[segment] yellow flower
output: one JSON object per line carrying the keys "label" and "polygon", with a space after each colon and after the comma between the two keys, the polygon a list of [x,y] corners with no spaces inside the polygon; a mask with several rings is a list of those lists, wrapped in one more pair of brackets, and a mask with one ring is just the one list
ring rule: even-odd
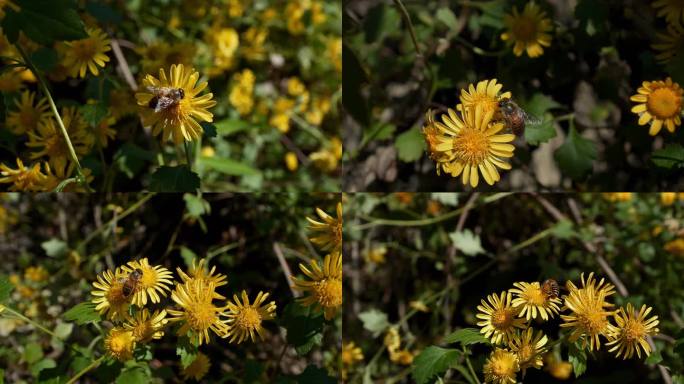
{"label": "yellow flower", "polygon": [[662,63],[667,63],[674,57],[679,54],[684,50],[684,26],[679,22],[673,22],[667,26],[667,33],[658,33],[656,34],[658,42],[653,44],[652,47],[659,52],[656,56],[657,60]]}
{"label": "yellow flower", "polygon": [[0,75],[0,91],[9,93],[16,92],[22,89],[24,85],[21,78],[13,71],[6,71]]}
{"label": "yellow flower", "polygon": [[302,20],[306,8],[304,4],[306,2],[294,1],[291,0],[287,5],[285,9],[285,18],[288,30],[291,34],[296,35],[302,34],[304,32],[305,26]]}
{"label": "yellow flower", "polygon": [[513,336],[516,328],[526,329],[525,320],[518,317],[519,310],[513,306],[511,302],[512,296],[511,292],[501,292],[498,297],[495,293],[487,297],[488,304],[483,298],[477,308],[481,313],[476,314],[477,319],[484,320],[477,323],[477,325],[482,327],[480,331],[486,338],[490,339],[493,344],[508,343]]}
{"label": "yellow flower", "polygon": [[124,296],[122,289],[127,274],[123,272],[117,267],[114,272],[108,270],[97,276],[97,281],[93,283],[95,289],[90,293],[94,297],[92,301],[96,306],[96,310],[102,315],[106,315],[107,319],[114,321],[117,320],[127,319],[129,315],[128,311],[130,306],[132,295]]}
{"label": "yellow flower", "polygon": [[254,105],[253,92],[255,81],[256,79],[253,72],[249,69],[245,69],[240,73],[236,73],[233,77],[233,81],[234,85],[231,89],[229,96],[229,102],[238,112],[242,116],[250,114]]}
{"label": "yellow flower", "polygon": [[45,98],[40,99],[34,106],[35,93],[28,91],[23,91],[20,99],[15,99],[15,103],[19,110],[10,110],[8,114],[6,123],[9,130],[15,135],[19,135],[37,130],[39,123],[43,123],[52,116],[49,111],[49,107]]}
{"label": "yellow flower", "polygon": [[414,300],[409,302],[409,307],[417,311],[426,313],[430,312],[430,310],[424,302],[420,300]]}
{"label": "yellow flower", "polygon": [[527,329],[515,335],[511,340],[509,344],[510,350],[516,354],[520,367],[524,374],[527,368],[533,368],[540,369],[543,365],[543,356],[547,350],[545,346],[548,340],[547,336],[540,331],[535,334],[533,328],[527,328]]}
{"label": "yellow flower", "polygon": [[651,348],[646,340],[646,336],[659,333],[657,326],[659,323],[657,315],[646,319],[646,316],[651,312],[652,308],[643,304],[637,315],[632,305],[628,302],[626,312],[623,307],[614,316],[617,326],[609,335],[610,340],[606,345],[612,348],[608,351],[613,352],[617,350],[616,356],[619,358],[622,354],[623,359],[631,358],[636,351],[637,358],[641,358],[641,347],[647,357],[651,353]]}
{"label": "yellow flower", "polygon": [[198,352],[194,360],[188,366],[184,368],[181,374],[185,380],[193,379],[197,381],[201,380],[208,372],[211,365],[209,358],[205,354]]}
{"label": "yellow flower", "polygon": [[388,328],[388,330],[383,339],[384,344],[388,351],[395,351],[400,348],[401,340],[398,332],[398,328],[393,326]]}
{"label": "yellow flower", "polygon": [[291,277],[295,289],[308,293],[308,296],[297,300],[304,306],[309,306],[314,305],[314,310],[323,310],[326,321],[335,317],[342,304],[342,263],[341,254],[336,253],[325,256],[322,270],[315,259],[310,262],[310,268],[302,264],[298,264],[300,269],[310,280]]}
{"label": "yellow flower", "polygon": [[537,312],[544,321],[554,317],[554,314],[558,314],[560,309],[561,299],[554,297],[548,297],[542,290],[539,282],[534,282],[530,283],[524,282],[517,282],[513,284],[517,288],[509,289],[515,296],[512,302],[512,306],[520,308],[519,316],[524,317],[528,320],[537,318]]}
{"label": "yellow flower", "polygon": [[8,189],[11,191],[20,191],[29,192],[42,191],[44,183],[47,179],[47,176],[41,172],[40,166],[39,162],[30,167],[26,168],[20,158],[16,158],[17,169],[13,169],[4,164],[0,164],[0,183],[9,183],[14,184]]}
{"label": "yellow flower", "polygon": [[406,349],[402,349],[390,353],[390,361],[391,361],[397,364],[404,365],[411,365],[413,361],[414,357],[413,353]]}
{"label": "yellow flower", "polygon": [[243,39],[245,44],[241,46],[241,54],[249,60],[256,61],[263,60],[266,56],[266,49],[264,48],[264,44],[268,36],[268,29],[261,27],[250,27],[244,32]]}
{"label": "yellow flower", "polygon": [[338,202],[336,209],[336,217],[332,217],[319,208],[316,208],[316,212],[322,221],[319,221],[308,217],[306,218],[309,223],[308,229],[312,232],[311,242],[318,246],[321,250],[336,253],[340,252],[342,245],[342,230],[343,226],[342,207],[342,203]]}
{"label": "yellow flower", "polygon": [[516,354],[503,349],[497,348],[492,353],[483,368],[485,379],[485,383],[506,384],[516,384],[516,374],[520,369]]}
{"label": "yellow flower", "polygon": [[213,56],[213,60],[214,68],[212,69],[212,73],[217,74],[232,67],[235,61],[235,54],[239,45],[239,36],[236,30],[231,28],[210,28],[205,35],[205,39],[209,42]]}
{"label": "yellow flower", "polygon": [[84,78],[88,69],[94,76],[98,76],[99,72],[98,67],[105,67],[106,63],[110,60],[106,53],[111,50],[110,44],[110,40],[104,32],[97,28],[87,28],[86,30],[89,37],[81,40],[65,42],[64,66],[68,69],[72,77],[77,77]]}
{"label": "yellow flower", "polygon": [[[37,159],[45,156],[49,158],[48,162],[57,176],[61,177],[72,171],[75,166],[72,160],[67,143],[58,124],[53,118],[43,120],[35,132],[28,132],[29,140],[26,145],[33,150],[30,156],[31,159]],[[93,137],[87,132],[87,125],[75,107],[64,107],[61,116],[65,128],[68,134],[76,155],[80,157],[90,152],[94,143]]]}
{"label": "yellow flower", "polygon": [[139,280],[133,295],[133,304],[141,307],[147,305],[147,299],[148,295],[152,303],[158,303],[161,301],[160,297],[166,297],[167,291],[171,291],[170,285],[173,283],[172,278],[172,273],[164,267],[158,265],[153,267],[149,263],[147,258],[128,262],[127,265],[122,267],[123,271],[129,274],[138,269],[143,272]]}
{"label": "yellow flower", "polygon": [[500,93],[503,86],[501,83],[497,84],[497,79],[493,79],[491,80],[484,80],[477,83],[476,86],[469,84],[468,90],[462,88],[461,91],[460,100],[461,104],[457,105],[457,110],[462,112],[465,109],[480,107],[485,113],[489,113],[490,111],[499,112],[499,101],[502,99],[511,99],[511,92]]}
{"label": "yellow flower", "polygon": [[349,342],[343,343],[341,357],[342,363],[347,366],[352,366],[359,362],[363,360],[364,358],[362,351],[359,347],[357,347],[353,341]]}
{"label": "yellow flower", "polygon": [[336,38],[329,39],[326,44],[327,48],[326,53],[328,58],[333,65],[335,69],[340,74],[342,70],[342,39],[338,37],[334,37]]}
{"label": "yellow flower", "polygon": [[110,126],[114,125],[116,122],[116,118],[109,116],[111,117],[104,118],[94,130],[96,140],[99,144],[101,148],[106,148],[108,145],[110,140],[114,140],[116,136],[117,131]]}
{"label": "yellow flower", "polygon": [[[216,288],[227,284],[227,277],[224,275],[219,273],[215,274],[216,266],[213,266],[209,271],[205,264],[206,259],[203,258],[198,261],[194,258],[187,274],[179,268],[176,269],[177,272],[184,284],[189,283],[189,288],[193,290],[196,285],[195,282],[199,282],[201,287],[205,287],[206,290],[210,287],[215,290]],[[214,291],[213,299],[225,299],[225,297],[215,292]]]}
{"label": "yellow flower", "polygon": [[680,21],[684,21],[684,4],[679,0],[658,0],[654,2],[653,1],[652,6],[658,9],[657,16],[665,16],[667,21],[671,24]]}
{"label": "yellow flower", "polygon": [[550,375],[559,380],[565,380],[569,379],[573,371],[572,364],[566,361],[561,361],[557,360],[554,355],[549,352],[545,358],[546,362],[545,370],[549,372]]}
{"label": "yellow flower", "polygon": [[[184,141],[192,141],[201,137],[203,130],[197,120],[213,122],[213,114],[207,110],[216,105],[211,92],[198,97],[198,94],[207,87],[207,81],[198,82],[199,74],[194,69],[186,70],[182,64],[173,64],[169,69],[170,78],[167,78],[164,69],[159,69],[159,79],[149,74],[143,79],[143,92],[136,93],[137,104],[142,107],[142,117],[144,126],[153,126],[152,134],[156,136],[162,133],[162,141],[172,140],[177,145]],[[183,98],[177,103],[157,112],[148,105],[155,95],[149,88],[170,87],[183,90]]]}
{"label": "yellow flower", "polygon": [[131,359],[136,342],[131,331],[129,331],[116,327],[110,330],[105,340],[105,349],[108,354],[120,361],[126,361]]}
{"label": "yellow flower", "polygon": [[630,192],[616,192],[612,193],[603,193],[603,197],[607,200],[613,202],[623,202],[630,201],[632,198],[632,193]]}
{"label": "yellow flower", "polygon": [[[66,173],[61,172],[58,174],[53,173],[48,163],[44,163],[45,173],[47,178],[43,183],[43,190],[48,191],[53,191],[65,180],[71,178],[74,172],[73,166],[67,169]],[[73,182],[68,184],[64,187],[63,192],[87,192],[86,188],[82,185],[78,183]],[[87,185],[91,183],[94,178],[90,169],[82,168],[82,173]]]}
{"label": "yellow flower", "polygon": [[160,339],[164,334],[163,329],[168,322],[166,318],[167,313],[166,310],[156,311],[151,315],[148,309],[144,308],[136,313],[128,322],[124,323],[124,329],[131,331],[134,338],[137,342],[145,343],[150,341],[153,339]]}
{"label": "yellow flower", "polygon": [[604,278],[597,285],[591,272],[585,283],[584,274],[581,275],[583,288],[578,288],[569,280],[566,285],[570,295],[564,296],[564,306],[562,310],[569,309],[573,313],[569,315],[561,315],[561,319],[565,322],[559,326],[571,328],[570,343],[582,338],[582,348],[589,347],[590,351],[597,350],[600,346],[600,336],[606,337],[615,329],[608,319],[615,312],[605,310],[614,305],[606,302],[606,298],[614,293],[614,286],[608,283],[604,285]]}
{"label": "yellow flower", "polygon": [[331,105],[330,99],[326,97],[319,97],[311,100],[310,104],[309,109],[304,116],[307,122],[313,125],[317,126],[321,124],[325,115],[330,111]]}
{"label": "yellow flower", "polygon": [[289,95],[293,96],[297,96],[302,95],[305,91],[306,93],[306,86],[302,83],[300,79],[296,77],[292,77],[287,80],[287,91]]}
{"label": "yellow flower", "polygon": [[224,336],[228,338],[231,343],[236,342],[239,344],[249,338],[254,342],[256,341],[255,332],[263,341],[265,329],[262,326],[262,321],[271,320],[275,318],[276,304],[274,301],[267,303],[265,302],[269,295],[260,291],[251,305],[247,294],[243,289],[242,294],[242,303],[237,295],[233,295],[233,302],[227,302],[227,306],[228,310],[226,315],[228,318],[227,322],[230,328]]}
{"label": "yellow flower", "polygon": [[295,106],[295,101],[285,97],[279,97],[275,102],[272,109],[272,115],[269,120],[269,124],[273,126],[283,133],[287,133],[290,128],[290,115]]}
{"label": "yellow flower", "polygon": [[26,269],[24,273],[25,279],[38,283],[47,281],[50,276],[48,272],[43,266],[39,266],[35,267],[31,266]]}
{"label": "yellow flower", "polygon": [[494,110],[485,114],[481,108],[470,109],[466,108],[460,117],[453,109],[448,109],[448,114],[442,115],[442,122],[433,122],[439,131],[435,138],[436,144],[434,148],[436,152],[433,156],[438,162],[438,174],[440,169],[440,163],[443,170],[455,177],[462,175],[462,183],[476,187],[479,182],[479,173],[482,173],[484,179],[490,186],[501,179],[497,167],[506,170],[511,169],[511,165],[503,159],[513,157],[514,146],[510,144],[516,137],[512,134],[499,134],[506,125],[502,122],[493,122]]}
{"label": "yellow flower", "polygon": [[368,263],[382,264],[386,262],[385,256],[387,252],[387,247],[383,246],[376,246],[366,251],[365,257]]}
{"label": "yellow flower", "polygon": [[337,169],[339,160],[336,156],[329,148],[324,148],[309,155],[309,159],[311,160],[314,166],[324,172],[332,172]]}
{"label": "yellow flower", "polygon": [[181,308],[180,310],[168,309],[167,312],[173,317],[168,320],[172,322],[180,321],[184,322],[178,331],[178,335],[187,335],[194,341],[200,345],[210,341],[209,330],[213,331],[216,335],[222,337],[229,331],[229,327],[225,321],[220,320],[220,316],[226,316],[224,310],[228,307],[216,307],[212,302],[214,291],[214,287],[209,284],[205,284],[201,281],[195,281],[192,288],[189,283],[183,284],[177,284],[175,289],[172,294],[172,298]]}
{"label": "yellow flower", "polygon": [[550,19],[546,17],[546,13],[532,1],[526,4],[522,13],[519,13],[517,7],[514,7],[512,14],[505,14],[503,20],[507,30],[501,35],[501,39],[508,42],[508,45],[513,45],[513,53],[517,56],[521,56],[525,50],[529,58],[535,58],[543,55],[543,47],[549,47],[551,43],[551,36],[549,33],[553,27]]}
{"label": "yellow flower", "polygon": [[[679,238],[669,242],[664,245],[664,250],[669,253],[673,254],[677,256],[684,257],[684,238]],[[1,183],[2,179],[0,179]]]}
{"label": "yellow flower", "polygon": [[293,152],[287,152],[284,159],[286,167],[289,171],[294,172],[298,169],[298,160],[297,155]]}
{"label": "yellow flower", "polygon": [[677,199],[677,193],[673,192],[661,192],[660,195],[661,204],[667,206],[674,204],[674,203]]}
{"label": "yellow flower", "polygon": [[195,44],[188,42],[183,42],[170,45],[162,41],[143,47],[136,49],[142,58],[141,62],[142,66],[142,73],[148,73],[155,72],[161,68],[166,68],[176,64],[181,64],[187,67],[192,67],[193,59],[196,55],[197,48]]}
{"label": "yellow flower", "polygon": [[649,132],[650,135],[655,136],[661,129],[664,124],[668,131],[673,133],[676,127],[681,125],[681,116],[684,90],[669,77],[664,81],[643,82],[641,87],[637,90],[638,94],[631,96],[630,100],[634,101],[638,104],[630,110],[639,116],[638,125],[644,125],[651,122]]}

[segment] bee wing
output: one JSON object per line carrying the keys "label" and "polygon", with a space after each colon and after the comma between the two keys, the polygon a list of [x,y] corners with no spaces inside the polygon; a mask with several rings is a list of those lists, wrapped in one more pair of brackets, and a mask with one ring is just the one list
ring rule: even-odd
{"label": "bee wing", "polygon": [[544,121],[544,119],[538,117],[530,114],[525,111],[523,111],[524,118],[526,126],[527,125],[541,125]]}
{"label": "bee wing", "polygon": [[174,99],[167,97],[160,97],[155,108],[155,112],[159,112],[167,108],[174,103]]}

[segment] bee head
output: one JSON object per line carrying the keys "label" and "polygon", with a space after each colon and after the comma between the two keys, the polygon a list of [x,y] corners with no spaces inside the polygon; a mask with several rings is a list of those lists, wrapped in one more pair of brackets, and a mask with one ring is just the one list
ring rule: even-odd
{"label": "bee head", "polygon": [[141,277],[143,275],[143,271],[139,268],[136,268],[133,272],[137,277]]}
{"label": "bee head", "polygon": [[184,89],[181,88],[177,88],[176,91],[178,95],[179,99],[183,99],[185,96],[185,94]]}
{"label": "bee head", "polygon": [[498,104],[499,108],[508,113],[513,112],[515,108],[513,103],[510,99],[506,98],[499,100]]}

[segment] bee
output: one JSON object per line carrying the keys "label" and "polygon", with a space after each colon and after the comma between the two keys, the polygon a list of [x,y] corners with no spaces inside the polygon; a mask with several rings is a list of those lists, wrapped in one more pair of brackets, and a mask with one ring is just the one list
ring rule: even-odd
{"label": "bee", "polygon": [[540,120],[528,114],[512,100],[508,98],[503,98],[498,101],[499,110],[506,125],[515,135],[520,136],[524,134],[526,124],[536,125],[541,123]]}
{"label": "bee", "polygon": [[135,292],[141,278],[143,274],[142,269],[137,268],[129,273],[127,277],[118,280],[123,284],[122,289],[122,293],[124,298],[128,298],[133,292]]}
{"label": "bee", "polygon": [[559,286],[556,280],[552,279],[546,279],[542,284],[541,289],[544,295],[548,298],[557,298],[559,295]]}
{"label": "bee", "polygon": [[185,93],[182,88],[166,87],[158,87],[148,86],[147,88],[154,96],[148,103],[148,107],[152,109],[156,112],[162,111],[177,105],[185,97]]}

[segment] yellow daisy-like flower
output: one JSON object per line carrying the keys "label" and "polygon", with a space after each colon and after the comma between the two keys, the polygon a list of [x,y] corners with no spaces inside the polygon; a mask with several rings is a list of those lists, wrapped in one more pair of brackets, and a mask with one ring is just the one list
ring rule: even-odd
{"label": "yellow daisy-like flower", "polygon": [[461,104],[457,105],[457,111],[463,111],[464,109],[480,107],[486,113],[499,110],[499,101],[502,99],[509,99],[512,97],[511,92],[499,93],[504,85],[497,83],[497,79],[492,79],[490,80],[484,80],[477,83],[476,86],[470,83],[468,89],[461,89],[460,100]]}
{"label": "yellow daisy-like flower", "polygon": [[209,284],[204,284],[200,281],[195,281],[191,289],[188,284],[177,284],[175,289],[172,293],[172,298],[181,308],[180,310],[168,309],[167,312],[173,317],[168,320],[172,322],[183,321],[184,323],[178,331],[178,335],[185,335],[191,332],[190,337],[200,345],[210,341],[209,330],[213,331],[217,335],[222,337],[229,331],[229,327],[225,321],[220,320],[219,316],[226,316],[225,309],[228,307],[216,307],[212,302],[214,291],[214,287]]}
{"label": "yellow daisy-like flower", "polygon": [[336,217],[332,217],[319,208],[316,208],[316,212],[322,221],[319,221],[308,217],[306,218],[310,225],[309,230],[313,232],[313,236],[310,238],[311,242],[318,246],[324,251],[330,251],[334,253],[338,253],[342,246],[342,230],[343,226],[342,209],[342,203],[338,202],[336,209]]}
{"label": "yellow daisy-like flower", "polygon": [[[190,283],[189,286],[191,289],[196,286],[194,281],[199,281],[201,287],[206,287],[210,286],[216,288],[227,284],[227,277],[224,275],[219,273],[215,274],[216,267],[214,266],[207,272],[208,267],[205,267],[205,258],[199,260],[193,259],[192,264],[187,274],[179,268],[175,269],[184,283]],[[214,291],[213,299],[225,299],[225,297],[215,292]]]}
{"label": "yellow daisy-like flower", "polygon": [[481,328],[480,332],[494,344],[498,344],[502,342],[507,343],[513,336],[516,328],[526,329],[525,320],[518,317],[519,310],[512,305],[512,294],[509,292],[501,292],[500,295],[492,294],[487,297],[488,303],[481,299],[481,305],[476,306],[480,313],[475,316],[483,321],[477,323]]}
{"label": "yellow daisy-like flower", "polygon": [[104,32],[98,28],[87,28],[86,31],[89,37],[84,39],[74,41],[66,42],[64,49],[64,61],[63,65],[68,69],[72,77],[77,77],[84,78],[88,69],[95,77],[99,75],[98,66],[104,68],[107,62],[111,59],[105,53],[111,50],[110,44],[110,40]]}
{"label": "yellow daisy-like flower", "polygon": [[37,130],[39,124],[50,118],[49,107],[45,98],[39,100],[35,103],[36,94],[29,91],[24,91],[19,99],[14,100],[18,110],[10,110],[8,114],[6,124],[8,129],[15,135],[19,135]]}
{"label": "yellow daisy-like flower", "polygon": [[393,326],[388,328],[388,330],[384,337],[383,342],[387,349],[391,351],[396,350],[400,348],[401,341],[400,336],[396,327]]}
{"label": "yellow daisy-like flower", "polygon": [[97,276],[97,281],[93,283],[95,289],[90,293],[94,297],[92,301],[96,305],[96,309],[101,315],[105,315],[107,319],[114,321],[126,319],[130,317],[128,313],[132,296],[124,296],[123,291],[123,283],[127,275],[117,267],[114,272],[108,270]]}
{"label": "yellow daisy-like flower", "polygon": [[22,80],[15,71],[6,71],[0,75],[0,91],[9,93],[14,92],[21,90],[24,86]]}
{"label": "yellow daisy-like flower", "polygon": [[172,274],[169,270],[161,266],[156,266],[152,267],[149,263],[147,258],[128,262],[122,269],[125,273],[130,273],[137,269],[143,272],[140,278],[135,291],[132,295],[134,304],[140,307],[147,305],[147,299],[148,295],[152,303],[160,303],[160,297],[165,297],[171,289],[170,287],[173,283]]}
{"label": "yellow daisy-like flower", "polygon": [[211,364],[209,359],[204,353],[198,352],[194,360],[188,366],[183,369],[181,373],[185,381],[186,380],[193,379],[197,381],[201,380],[208,372],[210,368]]}
{"label": "yellow daisy-like flower", "polygon": [[303,264],[299,264],[299,268],[310,280],[297,278],[293,276],[291,278],[294,284],[294,288],[309,294],[297,300],[303,305],[308,306],[314,305],[315,310],[323,310],[326,321],[334,318],[342,304],[343,297],[342,292],[342,261],[341,254],[337,253],[327,255],[324,260],[322,270],[316,260],[311,260],[309,268]]}
{"label": "yellow daisy-like flower", "polygon": [[664,125],[669,132],[673,133],[676,127],[681,125],[681,116],[684,91],[678,84],[668,77],[665,81],[643,81],[642,86],[637,89],[638,94],[631,96],[630,100],[634,101],[638,104],[630,110],[639,116],[638,125],[644,125],[650,123],[649,135],[655,136],[661,129]]}
{"label": "yellow daisy-like flower", "polygon": [[671,24],[681,21],[684,21],[684,3],[680,0],[658,0],[654,2],[653,1],[652,6],[658,9],[657,15],[661,17],[665,16],[666,20]]}
{"label": "yellow daisy-like flower", "polygon": [[131,359],[132,357],[136,342],[132,332],[121,328],[115,327],[110,330],[105,340],[105,352],[120,361],[126,361]]}
{"label": "yellow daisy-like flower", "polygon": [[237,295],[233,295],[233,302],[227,302],[228,311],[225,313],[228,318],[227,322],[230,328],[224,337],[228,337],[231,343],[236,342],[239,344],[249,338],[255,343],[257,333],[263,341],[265,329],[262,326],[262,321],[275,319],[276,303],[273,301],[266,303],[269,293],[264,293],[260,291],[251,305],[247,293],[243,289],[242,294],[242,302]]}
{"label": "yellow daisy-like flower", "polygon": [[365,254],[365,258],[368,263],[380,264],[384,264],[386,260],[387,247],[383,245],[379,246],[376,246],[372,248],[367,250]]}
{"label": "yellow daisy-like flower", "polygon": [[569,379],[573,371],[573,365],[566,361],[558,360],[552,353],[548,353],[545,358],[545,370],[553,377],[559,380],[565,380]]}
{"label": "yellow daisy-like flower", "polygon": [[658,41],[651,46],[660,53],[656,54],[656,59],[662,63],[667,63],[674,57],[684,51],[684,26],[678,22],[673,22],[672,24],[668,24],[666,33],[657,33],[656,36]]}
{"label": "yellow daisy-like flower", "polygon": [[651,353],[651,348],[646,340],[646,336],[659,333],[657,326],[659,323],[658,316],[654,316],[646,318],[653,308],[643,305],[637,315],[631,303],[628,302],[626,312],[623,307],[614,316],[617,326],[609,335],[610,340],[606,345],[612,348],[608,351],[613,352],[617,350],[616,356],[619,358],[622,354],[623,359],[629,359],[636,353],[637,357],[641,359],[641,347],[647,357]]}
{"label": "yellow daisy-like flower", "polygon": [[16,158],[17,169],[13,169],[4,164],[0,164],[0,183],[9,183],[14,184],[8,189],[11,191],[18,191],[31,192],[40,191],[44,190],[43,186],[47,179],[47,176],[41,172],[40,166],[39,162],[27,168],[20,159]]}
{"label": "yellow daisy-like flower", "polygon": [[241,72],[233,75],[233,85],[229,94],[229,102],[238,112],[241,116],[248,115],[252,110],[254,105],[253,92],[256,78],[253,72],[249,69],[245,69]]}
{"label": "yellow daisy-like flower", "polygon": [[413,361],[414,357],[413,353],[407,349],[402,349],[390,352],[390,361],[397,364],[402,365],[411,365]]}
{"label": "yellow daisy-like flower", "polygon": [[600,346],[600,336],[606,337],[614,331],[614,327],[609,321],[609,317],[615,312],[606,310],[614,305],[606,302],[606,298],[614,293],[614,286],[610,284],[604,284],[604,278],[597,285],[592,272],[585,283],[584,274],[581,275],[583,288],[577,288],[572,282],[568,281],[566,286],[569,291],[569,295],[564,296],[564,306],[562,310],[569,309],[573,313],[569,315],[561,315],[561,319],[565,322],[559,325],[564,328],[572,328],[569,340],[573,342],[582,338],[582,348],[589,347],[590,351],[597,350]]}
{"label": "yellow daisy-like flower", "polygon": [[[50,118],[40,122],[36,131],[32,132],[28,132],[29,140],[26,145],[33,151],[30,157],[32,159],[37,159],[45,156],[49,158],[48,162],[57,176],[61,177],[72,171],[74,166],[67,143],[58,124],[54,119]],[[80,157],[90,152],[94,143],[93,137],[89,133],[87,129],[87,125],[78,111],[75,107],[64,107],[61,116],[65,128],[68,134],[76,155]]]}
{"label": "yellow daisy-like flower", "polygon": [[524,374],[527,368],[533,368],[540,369],[543,365],[543,356],[546,352],[546,348],[545,346],[548,340],[547,336],[540,331],[535,333],[533,328],[528,328],[513,337],[509,343],[512,352],[514,352],[517,356],[520,367]]}
{"label": "yellow daisy-like flower", "polygon": [[464,185],[469,183],[473,188],[479,184],[479,172],[487,182],[490,186],[501,179],[497,167],[506,170],[511,169],[511,165],[503,159],[513,157],[514,146],[510,144],[516,137],[512,134],[498,134],[506,127],[503,122],[493,121],[494,111],[486,113],[480,108],[466,108],[460,117],[453,109],[448,109],[448,114],[442,115],[442,122],[434,122],[440,133],[435,137],[437,143],[435,148],[442,163],[441,169],[455,177],[462,175],[462,181]]}
{"label": "yellow daisy-like flower", "polygon": [[537,318],[537,313],[545,321],[559,313],[560,309],[561,299],[554,297],[549,297],[543,292],[539,282],[534,282],[530,283],[524,282],[516,282],[513,289],[509,289],[515,296],[512,302],[512,306],[520,308],[519,316],[524,317],[528,320]]}
{"label": "yellow daisy-like flower", "polygon": [[166,318],[167,313],[166,310],[156,311],[151,315],[148,309],[146,308],[136,313],[136,314],[124,324],[124,329],[132,332],[133,336],[137,342],[145,343],[155,339],[160,339],[164,334],[163,328],[169,322]]}
{"label": "yellow daisy-like flower", "polygon": [[42,266],[38,266],[36,267],[32,266],[25,269],[24,275],[26,279],[38,283],[47,281],[50,275],[46,269]]}
{"label": "yellow daisy-like flower", "polygon": [[513,45],[513,53],[517,56],[521,56],[525,51],[530,58],[535,58],[543,55],[543,47],[549,47],[551,43],[551,36],[549,33],[552,28],[552,23],[550,19],[546,17],[546,13],[537,5],[533,1],[527,3],[522,13],[519,13],[517,7],[513,7],[512,14],[505,14],[503,21],[507,29],[501,36],[502,40],[506,41],[509,45]]}
{"label": "yellow daisy-like flower", "polygon": [[342,349],[341,358],[343,364],[348,366],[352,366],[361,361],[363,361],[364,357],[361,349],[352,341],[350,342],[343,343]]}
{"label": "yellow daisy-like flower", "polygon": [[516,374],[520,369],[516,354],[506,350],[497,348],[492,353],[483,368],[483,370],[485,377],[485,383],[506,384],[516,384]]}
{"label": "yellow daisy-like flower", "polygon": [[[162,133],[162,141],[172,140],[177,145],[184,141],[192,141],[201,137],[203,129],[197,121],[213,122],[213,114],[207,110],[217,104],[213,99],[213,93],[208,93],[198,97],[198,94],[207,87],[207,81],[198,82],[199,74],[194,69],[186,70],[182,64],[174,65],[169,68],[170,79],[166,75],[164,69],[159,69],[159,79],[149,74],[143,79],[143,92],[136,93],[137,104],[142,107],[142,117],[144,126],[153,126],[152,134],[156,136]],[[156,90],[169,87],[183,90],[181,99],[177,102],[156,112],[154,108],[149,107],[150,101],[158,96]]]}

